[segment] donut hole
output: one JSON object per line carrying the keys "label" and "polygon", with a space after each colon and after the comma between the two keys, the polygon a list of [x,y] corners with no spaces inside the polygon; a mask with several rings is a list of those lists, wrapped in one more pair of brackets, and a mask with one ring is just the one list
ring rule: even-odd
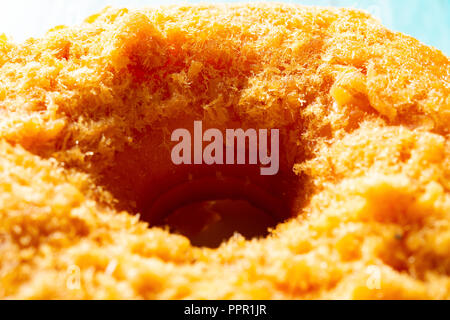
{"label": "donut hole", "polygon": [[141,219],[153,226],[159,226],[167,228],[172,232],[184,235],[190,239],[192,245],[203,247],[215,248],[235,234],[238,233],[248,239],[265,237],[271,228],[275,228],[277,224],[285,220],[287,209],[285,203],[270,193],[264,188],[254,184],[248,180],[235,177],[212,177],[208,176],[177,185],[160,196],[156,201],[152,201],[148,207],[141,212]]}
{"label": "donut hole", "polygon": [[[215,248],[237,232],[247,239],[266,237],[272,228],[298,214],[303,204],[302,187],[304,183],[300,177],[295,175],[292,169],[293,161],[287,161],[288,143],[280,142],[280,170],[276,175],[268,176],[261,175],[260,165],[174,165],[170,157],[173,145],[170,141],[170,134],[174,129],[187,126],[191,121],[185,120],[180,124],[173,121],[169,127],[166,123],[163,129],[151,128],[135,136],[134,143],[117,153],[111,167],[102,172],[100,184],[104,187],[117,199],[117,209],[140,215],[140,219],[148,223],[150,228],[154,226],[168,228],[171,232],[187,236],[195,246]],[[282,132],[279,137],[283,139],[289,135]]]}
{"label": "donut hole", "polygon": [[260,208],[255,206],[249,201],[237,199],[220,199],[191,203],[181,207],[170,213],[167,216],[162,222],[162,226],[168,227],[170,231],[187,237],[194,246],[201,247],[216,248],[237,233],[248,240],[267,236],[271,228],[275,228],[279,222],[272,213],[269,213]]}

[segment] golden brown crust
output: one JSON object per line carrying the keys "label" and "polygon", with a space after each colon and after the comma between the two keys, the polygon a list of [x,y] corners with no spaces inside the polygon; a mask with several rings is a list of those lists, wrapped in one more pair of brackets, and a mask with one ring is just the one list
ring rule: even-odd
{"label": "golden brown crust", "polygon": [[[19,46],[0,36],[0,249],[0,298],[446,298],[450,297],[450,63],[445,55],[407,36],[387,30],[368,15],[359,11],[270,4],[179,7],[130,11],[107,9],[76,27],[57,27],[41,39],[31,39]],[[220,128],[236,122],[244,126],[281,128],[286,146],[284,166],[295,171],[302,183],[302,200],[296,217],[278,226],[268,238],[249,241],[237,236],[215,250],[192,247],[187,239],[147,225],[128,212],[119,212],[113,184],[99,184],[123,151],[137,146],[142,133],[162,132],[171,120],[193,114]],[[80,288],[70,284],[80,276]]]}

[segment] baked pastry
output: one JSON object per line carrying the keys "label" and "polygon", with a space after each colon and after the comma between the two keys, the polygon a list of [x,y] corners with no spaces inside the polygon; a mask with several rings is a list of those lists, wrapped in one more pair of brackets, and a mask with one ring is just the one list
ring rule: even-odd
{"label": "baked pastry", "polygon": [[[39,39],[30,39],[21,45],[10,42],[4,35],[0,39],[0,298],[50,299],[55,298],[95,299],[130,298],[159,299],[203,298],[296,299],[450,299],[450,65],[448,56],[405,35],[389,31],[363,11],[275,4],[180,6],[134,10],[108,8],[76,27],[56,27]],[[236,192],[263,204],[278,222],[267,236],[248,240],[237,234],[216,248],[193,246],[188,238],[169,230],[161,221],[181,196],[179,205],[209,189],[209,183],[199,183],[198,192],[185,196],[192,186],[172,192],[179,184],[215,176],[221,185],[223,175],[229,178],[244,177],[247,184]],[[206,128],[276,128],[280,130],[280,173],[267,178],[253,172],[254,167],[194,167],[174,165],[170,160],[170,133],[177,128],[191,128],[194,120],[202,120]]]}

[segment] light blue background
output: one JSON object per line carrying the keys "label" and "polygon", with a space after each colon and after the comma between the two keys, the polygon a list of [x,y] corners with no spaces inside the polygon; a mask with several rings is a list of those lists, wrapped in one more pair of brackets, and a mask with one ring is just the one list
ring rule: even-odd
{"label": "light blue background", "polygon": [[[187,1],[171,0],[165,1],[155,0],[29,0],[0,0],[0,33],[5,33],[18,41],[22,41],[31,36],[36,37],[43,35],[51,27],[62,24],[69,25],[81,22],[84,18],[100,10],[108,5],[116,7],[129,7],[152,6],[164,4],[210,2],[246,2],[244,1],[203,1],[193,0]],[[351,7],[364,9],[380,19],[390,29],[402,32],[413,36],[425,43],[437,47],[450,56],[450,0],[283,0],[276,2],[284,2],[311,5]]]}
{"label": "light blue background", "polygon": [[350,0],[298,0],[293,2],[297,3],[354,7],[363,9],[380,18],[384,25],[393,30],[402,32],[411,35],[425,43],[437,47],[450,56],[450,0]]}

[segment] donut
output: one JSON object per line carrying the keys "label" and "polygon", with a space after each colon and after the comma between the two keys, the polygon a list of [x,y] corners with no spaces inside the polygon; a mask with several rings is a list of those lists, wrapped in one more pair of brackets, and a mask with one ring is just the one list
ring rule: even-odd
{"label": "donut", "polygon": [[[359,10],[259,3],[251,4],[180,6],[128,10],[107,8],[76,26],[57,26],[41,37],[18,44],[0,35],[0,298],[13,299],[450,299],[450,60],[445,54],[404,34],[389,31],[367,13]],[[201,121],[204,129],[279,130],[279,171],[273,175],[260,175],[260,165],[176,164],[171,160],[172,132],[181,127],[194,134],[194,121]]]}

